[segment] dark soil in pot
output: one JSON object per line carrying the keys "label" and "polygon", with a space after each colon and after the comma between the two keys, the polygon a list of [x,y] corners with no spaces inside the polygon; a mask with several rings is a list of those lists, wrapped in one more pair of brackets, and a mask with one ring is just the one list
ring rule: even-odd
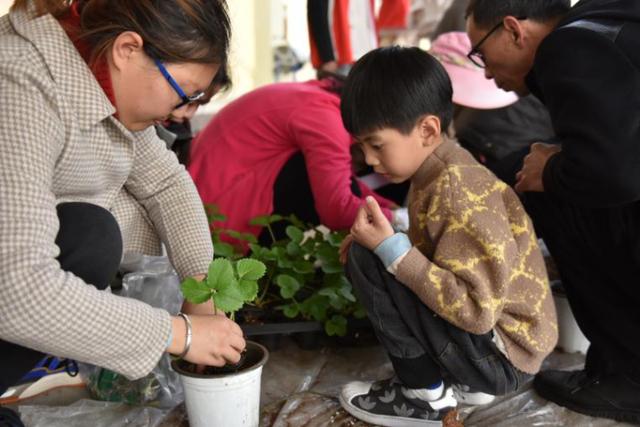
{"label": "dark soil in pot", "polygon": [[223,376],[241,372],[255,368],[265,364],[268,358],[268,352],[265,347],[257,343],[248,340],[246,349],[242,354],[240,362],[236,364],[228,364],[222,367],[216,367],[206,366],[204,372],[200,373],[196,372],[196,365],[181,359],[174,360],[171,365],[174,370],[180,374],[189,376],[202,378]]}

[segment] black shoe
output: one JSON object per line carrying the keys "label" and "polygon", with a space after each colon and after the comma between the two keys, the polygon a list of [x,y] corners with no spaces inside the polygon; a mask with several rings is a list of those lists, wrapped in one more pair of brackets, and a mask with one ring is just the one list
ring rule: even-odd
{"label": "black shoe", "polygon": [[608,418],[623,422],[640,423],[640,384],[620,374],[613,374],[598,376],[590,376],[584,371],[565,371],[549,370],[538,374],[534,381],[534,388],[540,396],[559,405],[580,413],[595,417]]}
{"label": "black shoe", "polygon": [[20,418],[16,412],[8,408],[4,407],[0,407],[0,427],[24,427],[24,425],[20,419]]}

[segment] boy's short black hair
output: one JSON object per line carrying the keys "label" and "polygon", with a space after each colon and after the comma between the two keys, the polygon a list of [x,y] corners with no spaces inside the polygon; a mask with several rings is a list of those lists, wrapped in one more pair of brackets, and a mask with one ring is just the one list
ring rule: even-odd
{"label": "boy's short black hair", "polygon": [[343,88],[341,102],[341,113],[345,128],[354,136],[359,136],[385,128],[392,128],[406,135],[413,130],[419,119],[427,115],[434,115],[440,119],[442,132],[446,131],[451,121],[453,111],[451,82],[442,65],[431,55],[416,47],[405,47],[393,46],[373,50],[358,60],[351,70]]}
{"label": "boy's short black hair", "polygon": [[474,22],[479,26],[486,28],[496,25],[507,16],[524,17],[540,22],[544,22],[564,15],[571,9],[571,0],[471,0],[467,8],[465,17],[473,16]]}

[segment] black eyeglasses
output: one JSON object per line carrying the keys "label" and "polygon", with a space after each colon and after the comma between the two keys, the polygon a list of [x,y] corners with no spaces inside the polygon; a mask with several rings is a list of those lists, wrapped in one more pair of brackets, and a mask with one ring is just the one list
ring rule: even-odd
{"label": "black eyeglasses", "polygon": [[200,91],[195,94],[191,96],[187,96],[178,84],[169,73],[165,66],[164,66],[160,60],[153,58],[154,62],[162,74],[168,82],[180,97],[182,101],[173,109],[178,109],[188,104],[194,103],[200,100],[205,96],[205,92]]}
{"label": "black eyeglasses", "polygon": [[[472,47],[467,56],[472,63],[481,68],[486,68],[486,64],[484,55],[479,50],[483,43],[495,32],[499,29],[503,27],[504,21],[502,20],[492,28],[476,45]],[[521,17],[517,17],[516,20],[525,20],[528,18],[525,16]]]}

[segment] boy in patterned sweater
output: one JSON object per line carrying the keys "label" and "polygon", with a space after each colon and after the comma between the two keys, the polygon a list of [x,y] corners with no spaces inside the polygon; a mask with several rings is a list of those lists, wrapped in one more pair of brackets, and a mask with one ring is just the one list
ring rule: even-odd
{"label": "boy in patterned sweater", "polygon": [[366,308],[378,338],[389,354],[396,375],[389,379],[372,383],[354,382],[343,387],[339,400],[345,409],[360,420],[383,426],[402,426],[439,424],[446,412],[460,403],[487,404],[496,396],[515,391],[531,378],[557,342],[556,317],[543,260],[531,222],[514,191],[477,162],[470,154],[444,135],[452,116],[452,90],[448,75],[435,58],[417,48],[390,47],[372,51],[359,60],[351,71],[344,88],[341,109],[345,126],[363,148],[366,162],[391,182],[411,181],[408,205],[410,221],[408,233],[395,233],[375,201],[369,198],[362,207],[340,252],[348,275],[360,300]]}

